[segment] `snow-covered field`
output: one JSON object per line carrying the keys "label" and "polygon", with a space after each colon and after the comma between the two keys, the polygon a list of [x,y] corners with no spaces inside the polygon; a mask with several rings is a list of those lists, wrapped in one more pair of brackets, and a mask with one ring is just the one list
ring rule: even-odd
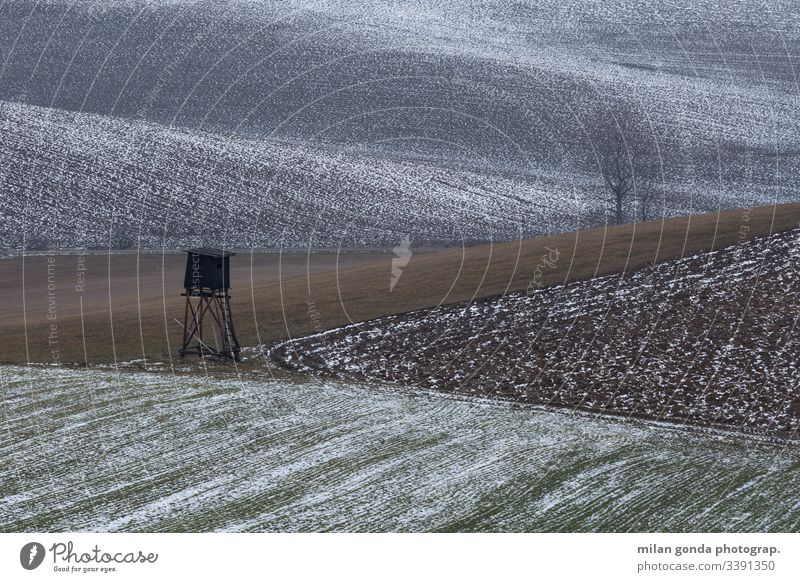
{"label": "snow-covered field", "polygon": [[[791,230],[768,237],[757,238],[725,249],[658,264],[633,272],[540,289],[533,285],[525,292],[374,320],[283,343],[272,350],[275,357],[286,366],[349,378],[368,378],[463,394],[497,397],[514,401],[589,409],[694,424],[717,425],[740,431],[798,439],[800,428],[800,375],[796,355],[800,347],[800,334],[797,327],[800,299],[800,230]],[[552,260],[571,261],[554,253]]]}
{"label": "snow-covered field", "polygon": [[[661,174],[641,182],[656,191],[651,218],[800,200],[800,85],[796,70],[800,48],[800,17],[795,0],[475,0],[159,0],[6,0],[0,8],[0,250],[105,247],[393,247],[406,237],[417,247],[504,240],[575,230],[604,223],[606,209],[591,134],[610,107],[633,114]],[[797,318],[800,301],[800,249],[794,232],[621,275],[381,319],[282,344],[272,354],[284,364],[321,374],[302,381],[229,379],[0,366],[0,531],[134,530],[251,531],[385,530],[800,531],[799,452],[734,432],[796,439],[800,423]],[[673,423],[720,425],[725,432],[681,432]],[[507,401],[560,406],[561,411],[514,406]]]}
{"label": "snow-covered field", "polygon": [[691,434],[629,420],[607,420],[576,413],[559,413],[457,400],[438,395],[400,393],[374,386],[309,381],[305,384],[271,380],[261,381],[0,366],[0,531],[210,531],[406,531],[441,530],[564,531],[800,531],[800,507],[795,494],[800,468],[797,450],[717,436]]}
{"label": "snow-covered field", "polygon": [[793,2],[554,1],[448,0],[424,2],[378,0],[214,2],[201,1],[13,0],[0,4],[0,184],[8,201],[0,216],[0,246],[177,246],[187,244],[268,245],[395,244],[406,233],[418,244],[513,238],[575,229],[603,221],[589,132],[597,111],[624,100],[637,113],[649,136],[651,154],[661,157],[663,173],[656,181],[664,198],[652,210],[658,216],[796,200],[800,136],[796,58],[800,45],[800,22]]}
{"label": "snow-covered field", "polygon": [[413,233],[415,241],[433,243],[511,238],[556,232],[577,227],[598,204],[588,205],[579,189],[546,176],[523,179],[343,151],[339,148],[222,136],[88,114],[80,114],[0,102],[0,179],[5,197],[0,220],[0,247],[37,249],[46,243],[64,248],[96,246],[161,248],[208,243],[239,247],[273,247],[393,245],[405,234]]}

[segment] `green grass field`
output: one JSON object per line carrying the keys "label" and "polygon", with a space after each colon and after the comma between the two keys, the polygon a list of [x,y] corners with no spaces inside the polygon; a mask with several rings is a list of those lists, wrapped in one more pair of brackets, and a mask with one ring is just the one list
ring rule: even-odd
{"label": "green grass field", "polygon": [[278,380],[255,381],[103,371],[78,371],[1,366],[4,439],[0,447],[0,531],[755,531],[799,531],[800,517],[795,492],[800,475],[799,451],[732,437],[717,437],[627,421],[461,401],[425,394],[400,393],[386,387]]}

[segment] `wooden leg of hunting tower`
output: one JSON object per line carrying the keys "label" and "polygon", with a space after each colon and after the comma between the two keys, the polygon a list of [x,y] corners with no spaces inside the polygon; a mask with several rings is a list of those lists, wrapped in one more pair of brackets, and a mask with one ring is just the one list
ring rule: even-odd
{"label": "wooden leg of hunting tower", "polygon": [[[192,301],[192,297],[187,291],[187,300],[185,308],[183,342],[178,354],[183,355],[195,353],[201,357],[208,356],[228,357],[240,362],[240,346],[235,334],[230,306],[229,296],[220,294],[195,295],[198,299],[197,306]],[[204,319],[210,314],[211,331],[214,335],[216,345],[212,347],[205,342],[204,333]],[[218,339],[216,331],[220,330]]]}
{"label": "wooden leg of hunting tower", "polygon": [[[205,353],[214,353],[205,344],[202,337],[203,331],[203,318],[210,304],[202,297],[200,297],[196,308],[192,301],[192,297],[187,294],[187,299],[185,308],[184,329],[182,346],[178,353],[182,356],[191,353],[196,353],[201,356]],[[192,346],[193,339],[198,345]]]}
{"label": "wooden leg of hunting tower", "polygon": [[191,301],[189,295],[186,294],[185,310],[184,317],[182,346],[178,353],[182,356],[186,356],[187,349],[192,336],[194,332],[189,327],[193,324],[190,320],[190,310],[193,316],[194,312],[191,306]]}

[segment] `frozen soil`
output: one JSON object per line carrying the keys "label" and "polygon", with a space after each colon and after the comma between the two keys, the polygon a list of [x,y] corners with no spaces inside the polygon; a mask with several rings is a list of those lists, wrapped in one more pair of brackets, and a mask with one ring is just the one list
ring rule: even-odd
{"label": "frozen soil", "polygon": [[387,317],[280,344],[272,349],[272,356],[285,366],[338,377],[379,379],[448,392],[596,411],[684,423],[718,426],[752,434],[794,438],[800,426],[800,395],[797,360],[798,344],[797,316],[800,298],[798,229],[756,239],[723,250],[704,253],[631,272],[481,300]]}

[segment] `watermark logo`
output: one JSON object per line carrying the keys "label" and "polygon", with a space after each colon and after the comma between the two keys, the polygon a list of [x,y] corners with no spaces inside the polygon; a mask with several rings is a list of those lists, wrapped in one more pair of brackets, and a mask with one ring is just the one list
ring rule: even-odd
{"label": "watermark logo", "polygon": [[392,249],[396,257],[392,259],[391,276],[389,289],[390,293],[392,292],[413,254],[410,249],[411,243],[408,235],[405,235],[402,239],[399,245]]}
{"label": "watermark logo", "polygon": [[545,269],[555,269],[560,258],[560,251],[556,248],[545,247],[546,252],[541,256],[540,260],[536,266],[532,279],[530,280],[526,291],[528,296],[538,289],[542,289],[544,285],[542,280]]}
{"label": "watermark logo", "polygon": [[33,570],[40,566],[44,559],[45,555],[45,549],[43,545],[37,542],[30,542],[23,546],[20,552],[20,562],[23,568],[27,570]]}

